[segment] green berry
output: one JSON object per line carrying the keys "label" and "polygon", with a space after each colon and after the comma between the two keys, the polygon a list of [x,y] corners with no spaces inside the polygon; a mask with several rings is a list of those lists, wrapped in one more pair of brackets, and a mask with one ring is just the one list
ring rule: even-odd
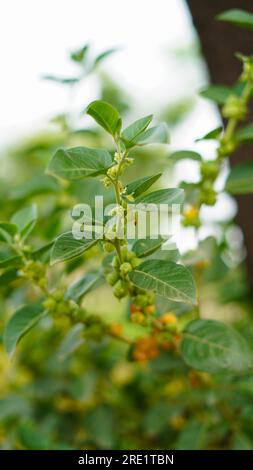
{"label": "green berry", "polygon": [[123,275],[127,275],[131,270],[132,272],[132,265],[130,263],[126,262],[124,262],[120,267],[120,271]]}
{"label": "green berry", "polygon": [[63,289],[59,289],[55,290],[52,294],[53,299],[58,302],[61,300],[62,300],[64,293],[62,290]]}
{"label": "green berry", "polygon": [[52,311],[54,311],[57,305],[56,301],[51,297],[47,298],[43,303],[43,307],[47,310]]}
{"label": "green berry", "polygon": [[213,161],[205,161],[207,162],[202,162],[201,167],[201,175],[205,177],[209,178],[213,180],[218,176],[219,170],[219,166],[217,162]]}
{"label": "green berry", "polygon": [[123,298],[127,293],[126,289],[124,285],[121,280],[118,280],[114,287],[113,292],[116,298],[117,297],[119,299]]}
{"label": "green berry", "polygon": [[103,245],[104,251],[108,253],[109,253],[115,250],[115,248],[113,244],[109,242],[104,242]]}
{"label": "green berry", "polygon": [[134,269],[138,267],[142,262],[143,261],[139,258],[138,257],[134,257],[131,261],[132,268]]}
{"label": "green berry", "polygon": [[149,304],[149,300],[147,294],[140,294],[133,298],[133,302],[134,304],[143,308],[145,307]]}
{"label": "green berry", "polygon": [[115,271],[111,273],[109,273],[106,277],[106,281],[107,281],[109,285],[113,286],[118,281],[119,277],[118,273]]}

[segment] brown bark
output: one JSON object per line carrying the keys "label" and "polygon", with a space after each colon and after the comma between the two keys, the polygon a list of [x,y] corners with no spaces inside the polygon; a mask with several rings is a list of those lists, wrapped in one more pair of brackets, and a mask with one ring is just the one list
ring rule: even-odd
{"label": "brown bark", "polygon": [[[192,14],[193,22],[199,36],[202,48],[203,54],[206,60],[212,83],[219,84],[232,85],[237,81],[241,71],[241,63],[235,57],[235,52],[239,51],[246,55],[253,55],[253,33],[224,22],[215,20],[217,14],[229,9],[241,9],[253,12],[253,4],[252,0],[187,0]],[[245,195],[237,197],[238,209],[237,221],[243,231],[247,253],[246,261],[253,294],[253,222],[252,217],[253,199],[253,195]],[[253,159],[253,145],[247,144],[238,150],[232,158],[232,165],[236,163]],[[248,120],[252,120],[252,113]]]}

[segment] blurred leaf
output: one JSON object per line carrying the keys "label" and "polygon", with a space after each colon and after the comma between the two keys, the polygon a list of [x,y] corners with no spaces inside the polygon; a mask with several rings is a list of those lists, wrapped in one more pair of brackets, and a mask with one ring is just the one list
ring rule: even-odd
{"label": "blurred leaf", "polygon": [[230,172],[226,181],[225,190],[233,194],[245,194],[253,192],[253,162],[244,162],[246,163],[239,164],[231,168]]}
{"label": "blurred leaf", "polygon": [[80,323],[79,323],[75,325],[70,329],[61,343],[58,351],[58,355],[61,360],[65,359],[78,349],[84,342],[84,339],[82,334],[84,330],[84,325]]}
{"label": "blurred leaf", "polygon": [[235,330],[230,326],[214,320],[195,320],[187,326],[185,331],[181,349],[183,358],[190,367],[212,373],[240,373],[249,372],[253,366],[253,356],[244,338]]}
{"label": "blurred leaf", "polygon": [[198,153],[194,151],[188,150],[182,150],[180,151],[176,151],[169,155],[169,160],[173,162],[174,163],[183,160],[187,159],[197,161],[201,161],[202,159],[201,155]]}
{"label": "blurred leaf", "polygon": [[96,176],[103,173],[106,173],[107,169],[112,165],[112,158],[110,154],[107,150],[89,148],[85,147],[77,147],[66,150],[59,149],[52,158],[46,172],[55,176],[69,180],[74,180],[86,177]]}
{"label": "blurred leaf", "polygon": [[204,89],[199,92],[200,96],[211,100],[215,102],[220,105],[226,104],[225,103],[227,99],[231,94],[233,90],[229,87],[221,85],[211,85]]}
{"label": "blurred leaf", "polygon": [[7,419],[12,418],[12,419],[16,417],[23,416],[27,417],[29,415],[30,409],[30,405],[27,400],[16,394],[11,394],[6,397],[2,399],[0,399],[0,416],[1,422],[2,422]]}
{"label": "blurred leaf", "polygon": [[11,219],[11,222],[17,226],[18,230],[18,231],[22,237],[22,238],[26,238],[32,230],[34,227],[37,221],[38,216],[37,211],[37,207],[35,204],[32,204],[32,205],[24,208],[14,214]]}
{"label": "blurred leaf", "polygon": [[177,440],[176,445],[176,450],[200,450],[204,448],[205,436],[206,432],[205,428],[203,424],[193,420],[191,420],[186,426],[182,432]]}
{"label": "blurred leaf", "polygon": [[61,234],[55,241],[51,254],[51,265],[68,260],[81,255],[97,243],[98,243],[98,240],[90,239],[84,239],[78,240],[73,237],[72,231]]}
{"label": "blurred leaf", "polygon": [[121,119],[119,114],[117,110],[113,106],[106,102],[101,100],[96,100],[91,103],[87,108],[87,113],[102,127],[109,133],[115,136],[119,133],[121,126]]}
{"label": "blurred leaf", "polygon": [[165,402],[161,402],[154,405],[149,409],[144,418],[143,425],[143,429],[144,433],[150,436],[154,436],[158,435],[162,432],[165,431],[168,426],[169,419],[171,415],[172,409],[169,404]]}
{"label": "blurred leaf", "polygon": [[99,449],[112,449],[115,447],[116,439],[116,429],[113,414],[111,409],[103,405],[99,405],[89,413],[85,420],[85,424],[91,438],[93,442],[95,442]]}
{"label": "blurred leaf", "polygon": [[136,197],[147,191],[157,180],[161,177],[162,173],[159,173],[159,174],[142,178],[129,183],[125,186],[125,194],[130,195],[134,197]]}
{"label": "blurred leaf", "polygon": [[0,241],[7,242],[7,243],[11,241],[12,237],[17,233],[18,229],[17,225],[5,222],[0,222]]}
{"label": "blurred leaf", "polygon": [[56,82],[56,83],[66,85],[72,85],[76,84],[81,81],[79,80],[82,78],[78,77],[62,77],[51,75],[46,75],[42,76],[43,81],[44,80]]}
{"label": "blurred leaf", "polygon": [[100,54],[96,57],[94,63],[94,67],[99,64],[107,58],[114,53],[118,51],[118,49],[116,48],[113,48],[106,50]]}
{"label": "blurred leaf", "polygon": [[244,29],[249,29],[247,30],[253,31],[253,14],[252,12],[248,12],[240,9],[232,9],[224,12],[218,15],[217,18],[219,20],[231,23]]}
{"label": "blurred leaf", "polygon": [[42,194],[55,193],[53,192],[59,191],[60,187],[56,180],[46,175],[41,175],[33,178],[21,185],[15,188],[11,192],[11,199],[23,199],[30,198],[37,195]]}
{"label": "blurred leaf", "polygon": [[143,263],[133,271],[129,273],[129,277],[133,284],[142,289],[154,291],[157,294],[168,299],[180,302],[184,302],[192,304],[196,304],[196,291],[193,278],[189,270],[183,266],[175,263],[162,260],[148,260]]}
{"label": "blurred leaf", "polygon": [[202,137],[195,140],[197,142],[205,140],[215,140],[219,138],[222,132],[223,128],[222,126],[219,126],[206,134]]}
{"label": "blurred leaf", "polygon": [[22,265],[22,257],[16,254],[16,252],[11,248],[7,246],[4,250],[1,250],[0,248],[0,268],[5,268],[6,266],[11,267],[20,267],[18,266]]}
{"label": "blurred leaf", "polygon": [[252,142],[253,140],[253,125],[251,122],[250,124],[240,129],[236,132],[235,133],[234,137],[237,142]]}
{"label": "blurred leaf", "polygon": [[8,354],[12,354],[14,351],[19,340],[34,326],[35,326],[45,313],[41,305],[26,305],[15,312],[7,324],[4,333],[4,342],[5,348]]}
{"label": "blurred leaf", "polygon": [[160,123],[160,124],[156,126],[146,130],[140,134],[137,138],[136,143],[136,145],[140,146],[150,144],[165,144],[169,142],[169,137],[168,128],[166,123]]}
{"label": "blurred leaf", "polygon": [[18,427],[18,435],[21,442],[24,447],[29,450],[48,450],[52,448],[52,444],[48,436],[39,429],[29,422],[21,422]]}
{"label": "blurred leaf", "polygon": [[104,278],[101,272],[97,271],[92,271],[87,273],[77,281],[73,283],[73,284],[69,286],[65,294],[65,298],[67,299],[71,299],[77,302],[86,294],[92,290],[100,286],[104,279]]}

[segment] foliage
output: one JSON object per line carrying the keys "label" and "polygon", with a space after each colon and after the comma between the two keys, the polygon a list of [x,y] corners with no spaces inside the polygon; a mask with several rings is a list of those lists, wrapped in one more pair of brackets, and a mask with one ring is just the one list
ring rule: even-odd
{"label": "foliage", "polygon": [[[0,234],[0,273],[1,305],[5,301],[2,334],[0,415],[2,419],[0,438],[2,448],[50,449],[91,448],[147,449],[152,448],[202,449],[213,448],[252,448],[252,377],[253,357],[252,346],[253,324],[248,312],[250,306],[244,269],[235,259],[236,254],[230,242],[234,227],[232,222],[220,224],[221,239],[207,238],[199,241],[197,249],[181,256],[177,249],[164,250],[165,240],[161,232],[155,240],[151,233],[144,239],[128,239],[126,223],[134,228],[138,220],[128,212],[128,206],[139,204],[144,214],[149,204],[183,205],[182,226],[194,228],[197,238],[203,225],[202,206],[215,206],[218,194],[217,181],[226,160],[241,145],[253,140],[252,125],[243,126],[253,92],[253,58],[240,56],[243,68],[238,84],[230,89],[215,84],[201,94],[222,106],[221,113],[227,120],[225,128],[216,128],[198,140],[216,140],[217,148],[213,160],[205,160],[200,153],[187,149],[172,151],[165,162],[173,166],[189,158],[198,166],[200,178],[197,183],[182,182],[178,189],[161,186],[161,173],[155,154],[161,146],[167,147],[169,139],[166,125],[162,123],[151,126],[153,115],[142,117],[125,127],[121,109],[104,100],[94,100],[85,111],[104,130],[72,129],[65,116],[57,117],[58,131],[51,134],[38,136],[10,153],[16,171],[2,184],[9,188],[1,213]],[[81,76],[68,78],[48,77],[67,86],[76,84],[114,51],[107,51],[88,62],[89,46],[85,46],[71,53],[71,58],[82,70]],[[231,168],[224,189],[234,195],[253,192],[252,162]],[[98,223],[94,209],[90,218],[72,210],[72,227],[78,227],[78,237],[74,236],[67,214],[83,201],[94,208],[94,196],[102,196],[113,205],[111,212]],[[141,178],[131,178],[131,166],[138,165],[139,151],[145,152],[150,145],[152,174],[146,172],[141,161]],[[249,27],[251,14],[228,12],[219,17],[223,20]],[[227,309],[240,314],[225,321]],[[206,313],[207,299],[212,303],[212,315]],[[89,227],[93,236],[89,239],[84,236]],[[21,166],[25,181],[19,180]],[[47,166],[45,176],[42,169]]]}

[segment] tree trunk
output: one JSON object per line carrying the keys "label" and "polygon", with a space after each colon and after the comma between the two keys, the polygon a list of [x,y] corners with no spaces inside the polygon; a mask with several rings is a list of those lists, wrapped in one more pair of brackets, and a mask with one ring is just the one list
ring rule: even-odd
{"label": "tree trunk", "polygon": [[[224,22],[215,20],[215,16],[223,11],[236,8],[253,12],[253,0],[187,0],[191,11],[194,25],[198,33],[200,40],[204,57],[205,57],[209,70],[211,81],[216,84],[232,85],[237,81],[241,71],[241,63],[235,56],[235,52],[240,52],[246,55],[253,55],[253,33]],[[247,256],[246,260],[251,286],[253,289],[253,222],[252,217],[253,199],[253,195],[237,196],[238,210],[237,221],[243,232],[247,251]],[[253,159],[253,145],[248,144],[237,150],[231,160],[232,165],[236,163]],[[252,121],[252,112],[248,119]]]}

